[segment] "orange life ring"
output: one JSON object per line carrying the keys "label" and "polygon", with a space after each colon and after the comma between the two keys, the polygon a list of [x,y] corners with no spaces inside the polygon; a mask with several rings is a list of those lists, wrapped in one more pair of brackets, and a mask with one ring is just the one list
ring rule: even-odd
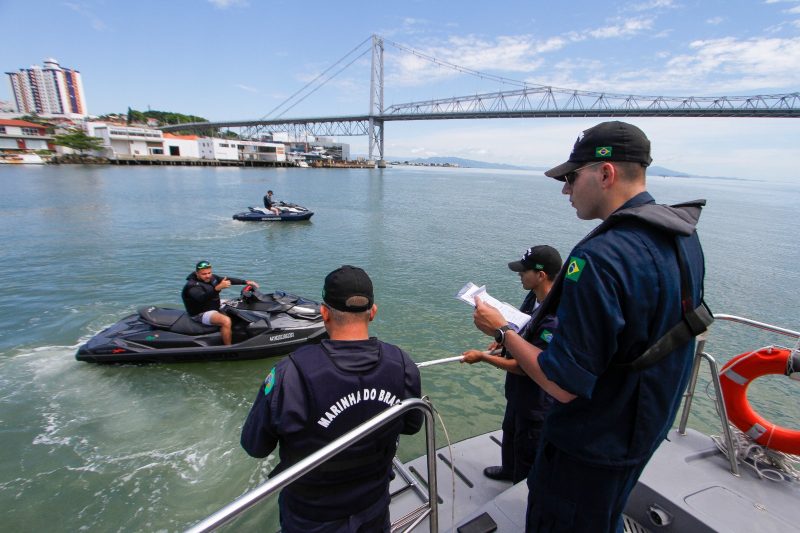
{"label": "orange life ring", "polygon": [[756,442],[769,448],[796,455],[800,454],[800,431],[788,429],[769,422],[753,410],[748,401],[746,392],[751,381],[763,375],[774,374],[795,377],[800,370],[800,357],[792,358],[792,350],[771,347],[752,352],[740,354],[726,363],[720,371],[720,381],[728,418],[733,424]]}

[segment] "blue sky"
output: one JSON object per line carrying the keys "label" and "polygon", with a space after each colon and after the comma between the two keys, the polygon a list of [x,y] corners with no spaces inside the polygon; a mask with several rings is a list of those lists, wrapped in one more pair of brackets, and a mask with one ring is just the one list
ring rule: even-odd
{"label": "blue sky", "polygon": [[[110,0],[36,1],[0,0],[4,48],[0,64],[5,73],[53,58],[82,74],[89,112],[96,114],[148,108],[203,116],[213,121],[261,118],[373,33],[447,62],[505,78],[565,88],[641,95],[720,96],[787,93],[800,91],[800,0],[657,0],[545,2],[541,1],[328,1],[184,0],[123,2]],[[655,164],[696,174],[747,177],[799,177],[800,123],[797,119],[629,119],[644,129],[653,142]],[[389,123],[385,129],[386,155],[399,157],[454,156],[490,161],[543,166],[562,162],[579,132],[603,119],[523,119]],[[496,82],[429,64],[387,43],[385,59],[385,105],[510,89]],[[366,54],[283,116],[298,117],[368,113],[369,104],[370,54]],[[357,154],[366,152],[366,137],[343,138]],[[7,77],[0,86],[0,100],[12,99]]]}

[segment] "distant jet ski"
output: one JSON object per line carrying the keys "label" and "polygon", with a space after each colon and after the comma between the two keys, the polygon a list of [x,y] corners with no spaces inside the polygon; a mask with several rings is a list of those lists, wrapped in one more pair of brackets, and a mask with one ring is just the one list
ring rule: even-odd
{"label": "distant jet ski", "polygon": [[126,317],[93,337],[78,349],[76,360],[100,363],[136,363],[235,360],[255,359],[287,354],[303,344],[319,341],[327,337],[317,302],[281,291],[265,294],[248,285],[242,291],[240,298],[226,302],[222,310],[232,319],[233,345],[223,346],[219,328],[194,321],[184,310],[150,306],[140,308],[137,313]]}
{"label": "distant jet ski", "polygon": [[314,213],[306,208],[296,204],[280,201],[273,204],[274,207],[280,210],[280,214],[276,214],[265,208],[259,207],[248,207],[249,211],[238,213],[233,215],[233,220],[248,221],[298,221],[310,219]]}

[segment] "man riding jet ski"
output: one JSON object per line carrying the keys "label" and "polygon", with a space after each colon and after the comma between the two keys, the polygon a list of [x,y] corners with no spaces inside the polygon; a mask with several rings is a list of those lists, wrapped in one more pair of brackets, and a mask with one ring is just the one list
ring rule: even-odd
{"label": "man riding jet ski", "polygon": [[239,298],[227,302],[220,308],[231,321],[231,345],[225,345],[219,328],[196,321],[184,310],[150,306],[141,308],[93,337],[78,349],[76,358],[81,361],[105,363],[208,361],[217,360],[238,360],[262,358],[285,354],[306,343],[318,342],[327,336],[320,314],[318,302],[281,291],[265,294],[250,285],[245,285]]}

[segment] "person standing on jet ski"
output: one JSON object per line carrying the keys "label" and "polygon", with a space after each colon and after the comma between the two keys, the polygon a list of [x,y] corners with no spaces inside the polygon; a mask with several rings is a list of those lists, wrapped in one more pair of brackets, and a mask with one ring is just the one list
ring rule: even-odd
{"label": "person standing on jet ski", "polygon": [[201,261],[196,264],[195,271],[187,276],[187,282],[182,291],[182,298],[185,308],[192,319],[205,325],[214,325],[220,328],[223,344],[228,345],[232,344],[232,326],[231,319],[226,315],[220,312],[221,303],[219,293],[232,285],[250,285],[258,289],[258,284],[253,281],[230,277],[220,277],[212,273],[212,265],[207,261]]}
{"label": "person standing on jet ski", "polygon": [[272,190],[268,190],[266,195],[263,198],[264,205],[266,209],[277,215],[280,215],[280,210],[276,207],[274,205],[272,198],[273,192]]}

